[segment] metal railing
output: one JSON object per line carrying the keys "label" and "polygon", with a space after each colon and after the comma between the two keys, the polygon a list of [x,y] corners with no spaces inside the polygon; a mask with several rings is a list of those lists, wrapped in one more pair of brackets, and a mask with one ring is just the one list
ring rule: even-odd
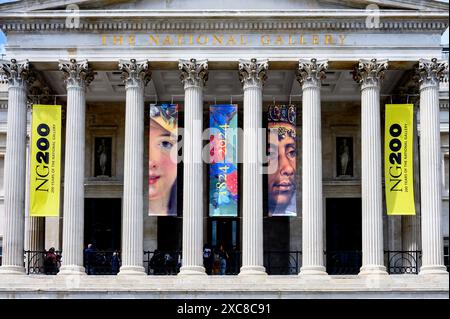
{"label": "metal railing", "polygon": [[450,272],[449,261],[449,248],[448,246],[444,248],[444,264],[446,267],[448,272]]}
{"label": "metal railing", "polygon": [[39,274],[56,275],[59,271],[61,263],[61,251],[55,251],[52,259],[49,256],[49,251],[25,251],[25,266],[27,274]]}
{"label": "metal railing", "polygon": [[360,270],[362,263],[362,251],[358,250],[350,250],[346,251],[325,251],[326,261],[326,270],[328,274],[333,275],[345,275],[358,274]]}
{"label": "metal railing", "polygon": [[421,262],[421,251],[385,251],[385,256],[387,260],[386,263],[387,263],[386,267],[389,274],[418,274],[420,268]]}
{"label": "metal railing", "polygon": [[264,251],[264,264],[266,271],[269,275],[295,275],[299,273],[301,262],[301,251]]}
{"label": "metal railing", "polygon": [[156,250],[154,251],[144,251],[144,267],[148,275],[175,275],[179,272],[181,265],[181,251],[172,251]]}
{"label": "metal railing", "polygon": [[121,257],[120,252],[116,251],[96,251],[84,254],[84,266],[88,275],[116,275],[119,271],[121,264]]}
{"label": "metal railing", "polygon": [[[120,259],[120,253],[114,256],[114,251],[93,251],[92,253],[84,254],[84,266],[88,275],[114,275],[118,273],[121,264]],[[55,251],[55,257],[49,258],[49,251],[25,251],[25,261],[26,273],[30,275],[33,274],[39,274],[56,275],[59,271],[61,265],[62,257],[61,251]]]}
{"label": "metal railing", "polygon": [[[182,251],[157,251],[144,251],[143,260],[145,270],[148,275],[175,275],[180,271]],[[302,251],[264,251],[264,265],[269,275],[294,275],[299,273],[302,262]],[[359,273],[362,261],[362,251],[325,251],[327,273],[332,275],[355,274]],[[421,251],[385,251],[385,265],[389,274],[418,274],[421,264]],[[121,267],[121,258],[120,253],[115,256],[113,251],[96,251],[90,256],[85,255],[84,266],[88,275],[116,275]],[[46,257],[47,251],[25,251],[25,265],[27,274],[43,274],[54,275],[58,273],[62,258],[61,251],[55,251],[56,263],[48,263]],[[227,260],[226,275],[235,275],[239,273],[242,263],[242,251],[231,251]],[[214,260],[211,274],[220,274],[220,264],[219,260]],[[449,259],[448,250],[444,254],[444,263],[449,271]]]}

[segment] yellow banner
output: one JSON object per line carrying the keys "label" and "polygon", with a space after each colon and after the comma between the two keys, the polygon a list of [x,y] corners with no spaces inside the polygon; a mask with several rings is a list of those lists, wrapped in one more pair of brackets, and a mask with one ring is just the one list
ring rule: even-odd
{"label": "yellow banner", "polygon": [[387,211],[387,215],[415,215],[414,191],[413,182],[413,104],[386,104],[386,111],[385,136],[385,184]]}
{"label": "yellow banner", "polygon": [[59,216],[60,186],[60,163],[61,159],[60,155],[61,143],[61,105],[33,105],[32,122],[32,130],[30,173],[30,216]]}

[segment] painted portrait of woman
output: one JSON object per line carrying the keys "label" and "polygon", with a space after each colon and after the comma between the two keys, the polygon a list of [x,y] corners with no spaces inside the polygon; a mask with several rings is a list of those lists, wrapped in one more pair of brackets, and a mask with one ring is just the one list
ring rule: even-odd
{"label": "painted portrait of woman", "polygon": [[150,112],[149,154],[149,215],[154,216],[177,216],[177,151],[178,125],[177,121],[178,111],[178,106],[171,104],[164,104],[160,105],[150,105]]}

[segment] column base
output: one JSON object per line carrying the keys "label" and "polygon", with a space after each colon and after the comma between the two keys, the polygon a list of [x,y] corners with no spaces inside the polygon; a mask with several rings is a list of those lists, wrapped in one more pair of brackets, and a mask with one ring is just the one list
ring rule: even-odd
{"label": "column base", "polygon": [[302,266],[300,270],[299,276],[308,275],[318,275],[322,276],[324,275],[328,275],[327,271],[326,273],[326,268],[323,266]]}
{"label": "column base", "polygon": [[87,275],[84,267],[76,265],[68,265],[64,266],[61,266],[60,271],[59,269],[58,275]]}
{"label": "column base", "polygon": [[183,266],[180,269],[180,273],[179,271],[178,276],[206,276],[205,268],[201,266]]}
{"label": "column base", "polygon": [[117,275],[121,276],[126,275],[124,276],[133,275],[146,275],[145,268],[141,266],[124,266],[120,267],[120,270]]}
{"label": "column base", "polygon": [[242,266],[238,275],[239,276],[243,276],[252,275],[250,276],[259,275],[265,276],[269,275],[266,273],[265,267],[261,266]]}
{"label": "column base", "polygon": [[448,277],[449,273],[447,271],[445,266],[441,265],[425,265],[427,266],[422,266],[420,269],[419,275],[440,275],[438,274],[447,275]]}
{"label": "column base", "polygon": [[26,274],[25,269],[25,267],[21,266],[7,265],[3,265],[1,266],[0,267],[0,275],[24,275]]}
{"label": "column base", "polygon": [[360,268],[360,271],[358,275],[388,275],[387,270],[386,272],[386,267],[381,265],[365,265]]}

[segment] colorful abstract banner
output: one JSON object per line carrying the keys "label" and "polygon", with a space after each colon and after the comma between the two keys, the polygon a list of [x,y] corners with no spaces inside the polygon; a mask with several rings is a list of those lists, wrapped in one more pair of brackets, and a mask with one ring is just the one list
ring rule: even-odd
{"label": "colorful abstract banner", "polygon": [[150,104],[149,154],[149,216],[177,216],[177,163],[178,149],[177,145],[178,137],[178,104],[160,104],[162,105]]}
{"label": "colorful abstract banner", "polygon": [[413,179],[413,104],[386,104],[386,111],[385,136],[385,186],[387,210],[387,215],[415,215],[415,211]]}
{"label": "colorful abstract banner", "polygon": [[296,107],[292,105],[273,105],[269,107],[268,116],[269,144],[268,151],[269,155],[268,164],[268,216],[297,216],[296,201],[296,157],[297,153],[296,142]]}
{"label": "colorful abstract banner", "polygon": [[214,217],[222,216],[233,217],[237,217],[238,199],[238,183],[237,160],[237,105],[214,105],[210,107],[210,163],[209,216]]}
{"label": "colorful abstract banner", "polygon": [[60,153],[61,145],[61,105],[33,105],[32,119],[30,175],[30,216],[59,216],[60,190],[60,181],[61,157]]}

